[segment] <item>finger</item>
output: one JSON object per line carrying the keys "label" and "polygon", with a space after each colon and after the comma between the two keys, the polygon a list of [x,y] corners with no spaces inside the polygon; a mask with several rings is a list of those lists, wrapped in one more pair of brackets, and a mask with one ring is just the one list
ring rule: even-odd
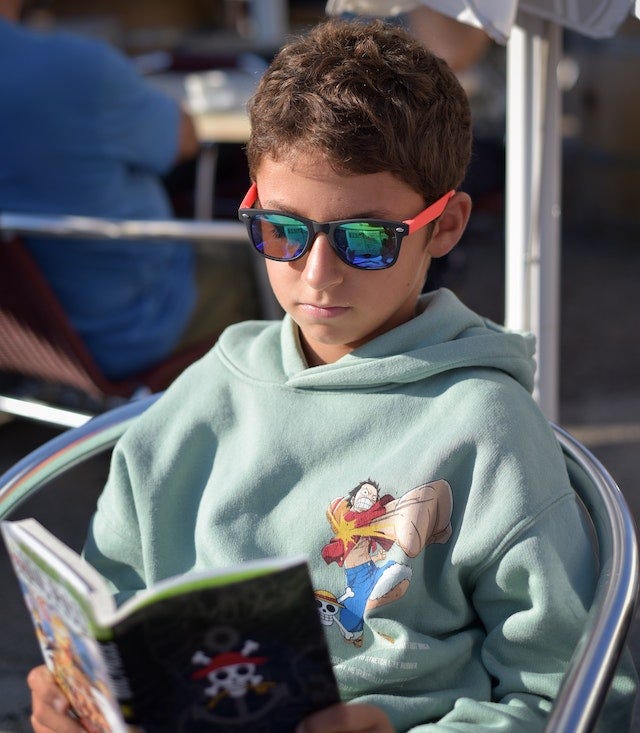
{"label": "finger", "polygon": [[54,677],[45,665],[41,665],[31,670],[27,677],[27,683],[31,691],[32,697],[37,703],[49,706],[61,714],[66,713],[69,707],[68,702],[56,683]]}
{"label": "finger", "polygon": [[35,733],[49,733],[50,731],[54,733],[85,733],[85,729],[67,714],[62,714],[56,711],[53,707],[41,706],[34,706],[31,717],[31,723]]}
{"label": "finger", "polygon": [[48,731],[55,731],[55,733],[79,733],[84,731],[79,724],[69,717],[70,707],[68,702],[56,684],[52,673],[43,665],[32,669],[27,678],[27,682],[31,691],[32,709],[31,723],[36,733],[48,733]]}
{"label": "finger", "polygon": [[53,729],[48,727],[41,724],[32,716],[30,720],[34,733],[58,733]]}

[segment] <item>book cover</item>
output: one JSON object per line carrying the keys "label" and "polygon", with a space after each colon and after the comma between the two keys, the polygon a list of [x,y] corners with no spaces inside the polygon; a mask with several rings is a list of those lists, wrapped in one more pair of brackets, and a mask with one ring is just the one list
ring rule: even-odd
{"label": "book cover", "polygon": [[170,579],[140,593],[118,609],[97,572],[33,520],[2,523],[2,532],[45,658],[86,729],[92,733],[128,731],[131,726],[152,733],[198,733],[206,731],[229,731],[261,733],[293,731],[300,720],[313,711],[338,701],[339,697],[305,559],[261,560],[221,571],[194,573]]}

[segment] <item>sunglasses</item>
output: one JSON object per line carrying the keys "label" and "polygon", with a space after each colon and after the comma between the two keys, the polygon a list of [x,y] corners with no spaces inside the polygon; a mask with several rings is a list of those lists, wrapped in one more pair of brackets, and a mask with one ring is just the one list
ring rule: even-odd
{"label": "sunglasses", "polygon": [[245,222],[252,245],[265,258],[286,262],[294,261],[302,257],[310,248],[319,233],[325,233],[332,248],[341,261],[357,269],[377,270],[391,267],[397,260],[403,238],[417,231],[440,216],[455,191],[450,191],[412,219],[399,222],[371,219],[351,219],[320,223],[303,217],[290,215],[280,211],[256,209],[251,208],[258,198],[257,187],[254,182],[242,202],[238,211],[238,219]]}

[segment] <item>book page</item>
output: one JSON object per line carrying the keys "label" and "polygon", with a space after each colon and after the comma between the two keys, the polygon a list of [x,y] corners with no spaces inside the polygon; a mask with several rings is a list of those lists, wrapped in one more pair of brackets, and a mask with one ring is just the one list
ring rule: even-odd
{"label": "book page", "polygon": [[63,562],[61,558],[17,523],[2,522],[2,531],[24,600],[31,615],[36,635],[44,660],[87,731],[91,733],[117,733],[128,730],[121,716],[101,647],[94,635],[95,629],[86,599],[94,587]]}

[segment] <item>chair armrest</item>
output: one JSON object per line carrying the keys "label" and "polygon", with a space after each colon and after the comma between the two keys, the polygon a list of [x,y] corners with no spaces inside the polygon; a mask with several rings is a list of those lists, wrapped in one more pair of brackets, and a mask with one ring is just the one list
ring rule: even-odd
{"label": "chair armrest", "polygon": [[77,427],[67,430],[28,454],[0,477],[0,519],[6,518],[17,506],[51,481],[80,463],[114,446],[117,441],[132,422],[160,397],[161,393],[157,393],[135,400],[97,416]]}
{"label": "chair armrest", "polygon": [[639,579],[637,542],[632,515],[618,486],[605,468],[588,449],[562,428],[551,424],[567,460],[574,462],[589,480],[574,487],[592,519],[598,538],[601,565],[598,583],[585,630],[571,661],[547,724],[546,731],[556,733],[585,733],[594,729],[615,673],[633,618],[638,592]]}

